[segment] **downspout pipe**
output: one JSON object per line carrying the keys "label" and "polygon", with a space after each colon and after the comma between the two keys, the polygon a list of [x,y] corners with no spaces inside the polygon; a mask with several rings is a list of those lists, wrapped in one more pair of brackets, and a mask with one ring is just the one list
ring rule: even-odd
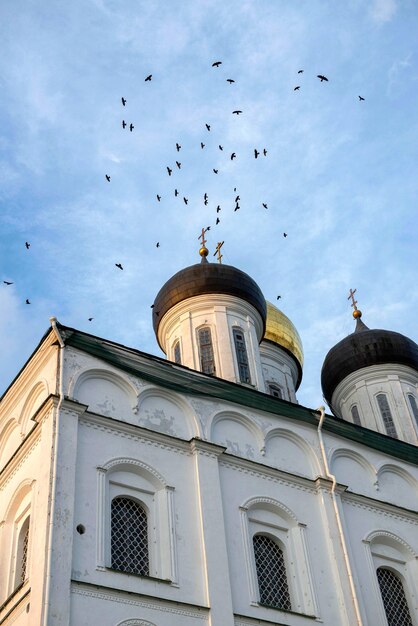
{"label": "downspout pipe", "polygon": [[331,496],[336,518],[339,536],[348,577],[350,589],[355,611],[356,619],[357,626],[363,626],[363,623],[358,602],[355,586],[346,543],[341,518],[336,492],[337,481],[335,475],[331,474],[329,466],[324,442],[322,433],[322,429],[325,418],[325,406],[321,406],[316,410],[320,414],[320,418],[317,430],[322,457],[326,475],[327,478],[332,481]]}
{"label": "downspout pipe", "polygon": [[42,625],[48,626],[49,618],[50,590],[51,586],[52,549],[53,543],[55,508],[55,494],[56,488],[58,456],[57,452],[59,431],[60,411],[64,400],[63,381],[63,375],[64,353],[65,344],[57,326],[57,317],[50,317],[50,323],[59,343],[58,364],[58,389],[59,399],[56,411],[52,435],[51,458],[50,483],[50,490],[48,508],[48,524],[45,585],[44,600],[42,610]]}

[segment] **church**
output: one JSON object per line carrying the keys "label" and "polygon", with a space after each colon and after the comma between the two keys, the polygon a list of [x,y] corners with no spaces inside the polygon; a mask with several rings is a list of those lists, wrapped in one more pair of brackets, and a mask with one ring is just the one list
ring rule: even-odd
{"label": "church", "polygon": [[321,375],[323,394],[329,408],[299,406],[296,394],[303,375],[303,347],[297,329],[284,313],[266,301],[258,284],[241,269],[209,260],[203,237],[199,261],[171,276],[157,294],[152,308],[154,333],[166,360],[63,325],[54,318],[29,359],[0,399],[0,626],[269,626],[418,626],[418,344],[398,332],[369,328],[353,297],[353,332],[335,345],[331,336]]}

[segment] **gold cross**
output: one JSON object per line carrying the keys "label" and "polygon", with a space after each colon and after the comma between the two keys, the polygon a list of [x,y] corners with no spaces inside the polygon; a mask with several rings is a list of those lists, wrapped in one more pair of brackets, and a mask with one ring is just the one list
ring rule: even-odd
{"label": "gold cross", "polygon": [[205,233],[207,229],[203,228],[202,229],[201,235],[197,238],[200,239],[202,239],[202,247],[206,247],[205,246],[207,240],[205,238]]}
{"label": "gold cross", "polygon": [[222,242],[218,242],[216,247],[215,252],[213,255],[214,257],[217,253],[217,259],[220,264],[222,263],[221,258],[222,260],[223,256],[221,253],[221,247],[223,246],[224,242],[223,240]]}
{"label": "gold cross", "polygon": [[354,292],[350,287],[350,291],[347,299],[352,299],[352,303],[351,305],[354,309],[354,311],[357,311],[357,302],[354,298],[354,294],[356,293],[356,289],[354,289]]}

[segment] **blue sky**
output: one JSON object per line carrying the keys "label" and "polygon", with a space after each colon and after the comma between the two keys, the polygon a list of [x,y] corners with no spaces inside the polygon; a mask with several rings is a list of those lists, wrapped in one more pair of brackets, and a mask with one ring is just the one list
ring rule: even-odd
{"label": "blue sky", "polygon": [[[12,286],[0,285],[1,394],[35,347],[54,314],[64,324],[161,356],[152,329],[150,306],[163,283],[178,270],[199,261],[197,237],[202,226],[212,225],[207,244],[212,254],[218,241],[224,241],[224,261],[245,271],[257,281],[267,299],[278,304],[299,330],[305,350],[304,377],[297,398],[311,408],[321,404],[320,371],[327,350],[355,328],[347,295],[350,288],[357,288],[358,305],[368,326],[396,330],[418,341],[417,218],[418,196],[418,4],[413,0],[353,0],[349,1],[233,0],[73,0],[69,2],[22,0],[18,9],[12,0],[0,4],[0,280],[14,281]],[[121,127],[122,118],[135,126],[133,133]],[[267,155],[254,160],[254,149],[267,149]],[[234,211],[236,192],[240,194],[240,210]],[[321,83],[316,74],[325,74],[330,81]],[[217,204],[221,223],[215,226]],[[174,168],[170,178],[165,167]]]}

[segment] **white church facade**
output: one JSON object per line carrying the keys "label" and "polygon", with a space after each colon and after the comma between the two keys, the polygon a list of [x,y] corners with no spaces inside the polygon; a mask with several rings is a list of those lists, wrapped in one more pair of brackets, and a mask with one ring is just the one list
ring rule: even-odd
{"label": "white church facade", "polygon": [[328,351],[322,372],[323,393],[333,413],[299,406],[296,396],[303,369],[302,341],[289,318],[265,300],[260,288],[248,275],[231,266],[206,262],[207,249],[201,248],[202,262],[184,269],[168,280],[155,299],[153,311],[154,332],[167,360],[64,326],[55,320],[0,401],[0,625],[35,626],[308,626],[317,623],[327,626],[418,626],[418,345],[397,332],[368,329],[356,308],[356,331]]}

